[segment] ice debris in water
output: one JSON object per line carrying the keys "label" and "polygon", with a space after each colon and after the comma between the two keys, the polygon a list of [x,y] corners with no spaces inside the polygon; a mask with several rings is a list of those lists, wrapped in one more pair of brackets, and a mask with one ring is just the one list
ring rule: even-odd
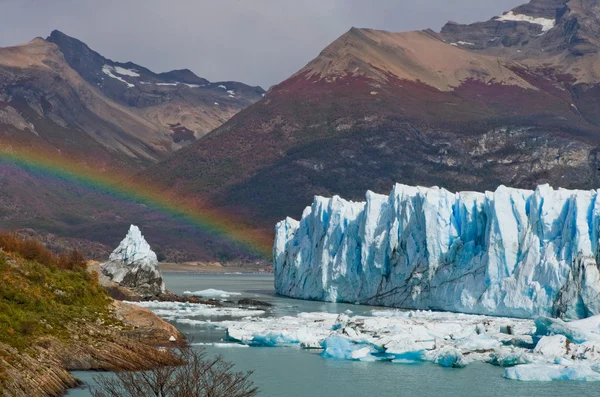
{"label": "ice debris in water", "polygon": [[253,316],[259,316],[265,314],[265,310],[245,309],[234,307],[221,307],[212,305],[181,302],[143,301],[139,302],[127,302],[136,305],[148,308],[161,317],[168,320],[183,324],[196,325],[204,325],[211,322],[205,318],[218,317],[239,317],[241,318]]}
{"label": "ice debris in water", "polygon": [[600,204],[597,191],[555,190],[547,185],[539,186],[535,191],[514,189],[501,186],[494,192],[479,193],[471,192],[452,193],[444,189],[405,186],[397,184],[388,197],[368,192],[364,203],[349,202],[336,196],[330,199],[319,197],[304,212],[300,222],[289,218],[277,224],[274,250],[275,292],[288,297],[337,302],[359,303],[413,309],[431,309],[476,314],[530,318],[541,316],[575,319],[600,314],[600,274],[597,260],[599,256]]}
{"label": "ice debris in water", "polygon": [[[483,362],[506,367],[505,377],[518,380],[552,380],[565,379],[595,381],[600,379],[600,343],[597,339],[600,316],[554,326],[552,332],[538,324],[547,322],[523,319],[424,311],[374,310],[370,315],[350,316],[346,314],[316,313],[302,313],[296,316],[252,318],[218,322],[220,326],[226,328],[228,339],[249,346],[294,346],[307,349],[322,349],[322,356],[330,358],[359,361],[388,361],[396,363],[432,362],[444,367],[461,368],[473,362]],[[580,330],[578,342],[568,339],[575,329]]]}
{"label": "ice debris in water", "polygon": [[198,296],[208,298],[228,298],[232,296],[238,296],[242,293],[223,291],[225,290],[209,289],[205,290],[192,292],[190,291],[184,291],[184,295]]}

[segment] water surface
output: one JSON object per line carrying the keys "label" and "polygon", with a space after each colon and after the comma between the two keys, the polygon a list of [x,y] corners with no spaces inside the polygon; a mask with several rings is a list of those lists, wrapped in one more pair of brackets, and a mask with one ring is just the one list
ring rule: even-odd
{"label": "water surface", "polygon": [[[594,383],[560,381],[552,382],[520,382],[503,379],[503,369],[488,364],[474,363],[462,369],[450,369],[431,364],[404,365],[385,362],[356,362],[322,358],[318,353],[294,348],[221,348],[207,346],[208,354],[222,354],[226,359],[235,363],[238,370],[254,370],[252,379],[261,390],[260,395],[266,397],[340,396],[349,397],[386,397],[390,396],[427,397],[454,396],[477,397],[485,396],[512,397],[549,396],[576,397],[600,396],[600,382]],[[167,288],[176,293],[214,288],[243,294],[235,299],[245,297],[267,301],[276,305],[268,315],[281,316],[314,311],[338,313],[350,310],[357,314],[368,314],[374,307],[304,301],[278,297],[273,292],[273,275],[217,275],[174,273],[163,273]],[[196,342],[220,342],[225,336],[225,331],[214,327],[196,326],[174,323],[178,328]],[[87,386],[93,385],[94,372],[76,372],[75,376],[87,383],[85,388],[69,391],[68,396],[91,396]]]}

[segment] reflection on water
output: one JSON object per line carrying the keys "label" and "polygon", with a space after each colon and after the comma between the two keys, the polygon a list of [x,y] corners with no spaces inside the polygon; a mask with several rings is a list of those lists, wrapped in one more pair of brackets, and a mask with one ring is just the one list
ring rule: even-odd
{"label": "reflection on water", "polygon": [[[559,395],[565,397],[583,397],[600,395],[600,383],[587,383],[562,381],[547,383],[510,381],[503,378],[503,370],[488,364],[472,364],[463,369],[449,369],[430,364],[404,365],[378,362],[370,363],[324,359],[317,352],[290,348],[234,348],[207,346],[208,354],[222,354],[226,359],[235,363],[238,370],[254,370],[253,379],[261,391],[261,396],[270,397],[338,396],[351,397],[376,396],[422,396],[426,397],[455,396],[475,397],[488,396],[504,396],[519,397]],[[279,297],[274,294],[272,275],[219,275],[164,273],[167,289],[177,293],[213,288],[243,294],[237,298],[251,298],[266,301],[275,305],[267,315],[276,316],[293,315],[303,312],[322,312],[341,313],[349,309],[356,314],[368,314],[374,307],[297,300]],[[225,330],[209,326],[193,326],[186,324],[176,324],[181,331],[197,343],[208,343],[221,342],[225,336]],[[95,373],[77,371],[76,376],[89,385]],[[68,396],[91,396],[87,388],[69,391]],[[212,317],[213,321],[223,320]]]}

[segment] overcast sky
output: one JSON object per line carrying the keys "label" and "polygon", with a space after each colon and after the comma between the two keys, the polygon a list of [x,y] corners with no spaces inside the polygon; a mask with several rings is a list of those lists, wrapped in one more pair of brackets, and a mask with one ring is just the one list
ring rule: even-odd
{"label": "overcast sky", "polygon": [[78,38],[103,55],[116,61],[132,61],[158,72],[186,68],[211,81],[236,80],[266,88],[287,78],[319,54],[323,48],[353,26],[399,31],[430,28],[438,31],[448,19],[464,23],[488,19],[527,1],[521,0],[163,0],[0,0],[0,47],[26,42],[37,36],[46,37],[54,28]]}

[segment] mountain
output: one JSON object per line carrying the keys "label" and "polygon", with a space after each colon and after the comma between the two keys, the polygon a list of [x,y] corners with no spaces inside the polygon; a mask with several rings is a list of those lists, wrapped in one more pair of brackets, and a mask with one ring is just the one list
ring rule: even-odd
{"label": "mountain", "polygon": [[[175,221],[137,202],[125,202],[93,187],[75,184],[64,178],[54,178],[50,169],[55,162],[78,175],[103,174],[105,179],[119,180],[163,159],[221,124],[243,108],[262,98],[263,90],[236,82],[211,83],[187,70],[176,70],[159,74],[132,63],[119,63],[106,59],[83,43],[55,30],[47,40],[37,38],[26,44],[0,49],[0,229],[5,230],[29,228],[50,236],[73,238],[98,242],[110,246],[117,244],[124,230],[132,223],[138,223],[163,254],[174,260],[191,259],[214,259],[215,249],[205,247],[213,245],[217,238]],[[4,161],[5,154],[42,161],[43,167],[23,167]],[[228,247],[216,251],[240,252]],[[164,230],[171,230],[167,237],[162,236]]]}
{"label": "mountain", "polygon": [[445,187],[452,190],[495,190],[499,184],[531,189],[544,182],[567,188],[587,189],[600,186],[600,62],[598,58],[600,5],[594,0],[535,0],[488,21],[465,26],[450,22],[439,33],[431,30],[400,33],[353,28],[336,40],[304,68],[268,92],[262,100],[236,115],[220,128],[141,174],[164,188],[210,198],[215,203],[252,220],[257,227],[269,228],[286,215],[299,215],[315,195],[331,196],[337,194],[352,200],[362,199],[365,190],[386,193],[394,183]]}
{"label": "mountain", "polygon": [[0,49],[0,131],[3,144],[30,145],[58,151],[89,163],[140,169],[165,157],[182,146],[193,141],[224,122],[240,110],[261,98],[264,91],[258,87],[250,87],[240,83],[211,83],[196,76],[188,70],[179,70],[161,74],[156,74],[141,66],[131,63],[116,63],[91,50],[86,44],[55,30],[46,40],[38,38],[24,45]]}
{"label": "mountain", "polygon": [[113,61],[92,50],[84,43],[55,30],[48,36],[47,41],[56,44],[64,55],[65,61],[89,83],[96,87],[108,97],[123,105],[136,109],[140,115],[167,131],[171,132],[173,144],[177,149],[183,143],[193,141],[219,126],[240,110],[259,100],[264,92],[260,87],[252,87],[236,82],[220,82],[212,83],[196,75],[188,69],[178,70],[157,74],[144,67],[131,62],[123,63]]}

